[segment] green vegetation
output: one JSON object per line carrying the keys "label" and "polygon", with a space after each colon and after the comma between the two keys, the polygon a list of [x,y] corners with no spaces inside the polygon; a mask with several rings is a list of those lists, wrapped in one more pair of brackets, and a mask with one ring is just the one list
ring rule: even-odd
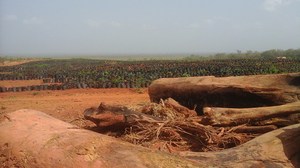
{"label": "green vegetation", "polygon": [[48,64],[43,63],[39,63],[34,65],[35,66],[38,68],[47,68],[48,66]]}
{"label": "green vegetation", "polygon": [[272,64],[269,68],[269,72],[267,73],[274,74],[275,74],[279,72],[279,70],[273,65]]}
{"label": "green vegetation", "polygon": [[190,77],[191,75],[187,73],[183,73],[182,76],[183,77]]}
{"label": "green vegetation", "polygon": [[272,49],[273,50],[269,50],[262,52],[252,51],[250,50],[243,53],[242,52],[238,50],[237,53],[218,53],[213,55],[205,56],[195,55],[191,55],[187,57],[184,58],[184,60],[204,60],[223,59],[277,59],[277,57],[285,57],[288,59],[300,59],[300,49],[290,49],[286,50]]}
{"label": "green vegetation", "polygon": [[65,88],[82,88],[89,87],[100,88],[123,87],[137,88],[146,87],[154,80],[160,78],[203,76],[228,76],[251,75],[264,74],[285,73],[300,72],[300,49],[296,50],[271,50],[260,53],[249,51],[245,53],[239,52],[232,54],[219,54],[209,57],[192,56],[179,60],[159,60],[127,61],[105,60],[75,59],[51,59],[38,61],[12,66],[4,66],[0,67],[0,80],[18,80],[39,79],[50,78],[56,83],[62,83]]}

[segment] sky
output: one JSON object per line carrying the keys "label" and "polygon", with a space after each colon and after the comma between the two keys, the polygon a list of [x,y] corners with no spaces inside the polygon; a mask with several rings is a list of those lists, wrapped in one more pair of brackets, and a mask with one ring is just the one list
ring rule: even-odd
{"label": "sky", "polygon": [[155,54],[183,54],[212,53],[244,51],[250,50],[255,51],[262,51],[272,49],[300,49],[300,0],[0,0],[0,56],[32,56],[77,55],[102,55]]}

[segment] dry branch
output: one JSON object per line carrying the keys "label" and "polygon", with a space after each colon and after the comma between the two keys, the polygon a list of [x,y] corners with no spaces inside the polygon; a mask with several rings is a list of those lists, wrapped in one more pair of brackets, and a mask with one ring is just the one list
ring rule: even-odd
{"label": "dry branch", "polygon": [[284,105],[267,107],[249,108],[228,108],[208,107],[204,108],[204,114],[211,120],[211,124],[213,125],[226,126],[233,125],[237,125],[247,123],[254,121],[257,121],[264,120],[272,118],[277,117],[287,116],[291,114],[300,113],[300,101],[297,102],[291,103],[289,103]]}

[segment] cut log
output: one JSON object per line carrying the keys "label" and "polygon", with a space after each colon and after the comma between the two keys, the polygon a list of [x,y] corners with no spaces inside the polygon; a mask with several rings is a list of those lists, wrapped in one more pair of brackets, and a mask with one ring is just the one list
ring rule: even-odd
{"label": "cut log", "polygon": [[287,127],[270,132],[254,139],[238,147],[217,152],[207,152],[203,153],[197,152],[187,152],[181,153],[182,157],[160,152],[155,152],[152,150],[120,141],[116,139],[90,131],[80,129],[72,125],[56,119],[43,113],[32,110],[21,110],[7,114],[5,118],[0,121],[0,161],[1,167],[295,167],[299,166],[300,140],[300,124]]}
{"label": "cut log", "polygon": [[211,76],[201,77],[175,78],[164,78],[153,81],[148,90],[151,101],[158,102],[162,99],[172,98],[184,106],[192,109],[196,106],[196,110],[198,114],[203,114],[203,107],[215,107],[238,108],[246,108],[270,106],[280,105],[299,101],[300,97],[299,81],[300,77],[300,73],[295,73],[293,74],[261,75],[230,77],[215,77]]}
{"label": "cut log", "polygon": [[263,120],[268,119],[275,117],[288,116],[291,114],[300,113],[300,101],[296,102],[277,106],[266,107],[250,108],[227,108],[207,107],[203,109],[204,113],[210,120],[212,125],[225,126],[242,124],[250,122]]}

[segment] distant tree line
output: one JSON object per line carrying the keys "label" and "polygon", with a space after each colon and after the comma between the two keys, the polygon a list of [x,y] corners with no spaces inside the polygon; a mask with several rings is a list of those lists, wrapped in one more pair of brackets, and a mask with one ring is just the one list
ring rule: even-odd
{"label": "distant tree line", "polygon": [[191,55],[184,58],[184,60],[203,60],[222,59],[276,59],[279,57],[286,57],[286,59],[300,59],[300,48],[298,49],[286,49],[288,50],[273,49],[261,52],[248,50],[249,51],[243,52],[242,52],[239,50],[238,49],[236,53],[219,53],[212,55],[207,56],[195,55]]}

